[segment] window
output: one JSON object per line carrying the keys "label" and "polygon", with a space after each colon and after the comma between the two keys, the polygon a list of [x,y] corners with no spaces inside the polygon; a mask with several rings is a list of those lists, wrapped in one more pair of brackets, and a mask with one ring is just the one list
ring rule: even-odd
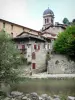
{"label": "window", "polygon": [[49,19],[47,17],[47,23],[49,23]]}
{"label": "window", "polygon": [[13,33],[11,33],[12,38],[13,37]]}
{"label": "window", "polygon": [[27,47],[30,48],[31,46],[31,44],[27,44]]}
{"label": "window", "polygon": [[21,45],[21,49],[20,49],[22,54],[25,54],[25,45]]}
{"label": "window", "polygon": [[25,49],[25,45],[22,45],[22,49],[24,50]]}
{"label": "window", "polygon": [[11,25],[11,30],[13,30],[13,25]]}
{"label": "window", "polygon": [[49,48],[49,43],[48,45],[48,50]]}
{"label": "window", "polygon": [[43,48],[45,48],[45,44],[44,42]]}
{"label": "window", "polygon": [[34,49],[36,50],[36,45],[34,45]]}
{"label": "window", "polygon": [[40,50],[40,45],[38,45],[38,50]]}
{"label": "window", "polygon": [[3,28],[5,28],[5,23],[3,23]]}
{"label": "window", "polygon": [[33,52],[32,55],[32,59],[36,59],[35,52]]}
{"label": "window", "polygon": [[45,20],[45,25],[46,23],[46,18]]}
{"label": "window", "polygon": [[51,18],[51,23],[53,23],[53,18]]}
{"label": "window", "polygon": [[35,63],[32,63],[32,69],[35,69],[36,65]]}

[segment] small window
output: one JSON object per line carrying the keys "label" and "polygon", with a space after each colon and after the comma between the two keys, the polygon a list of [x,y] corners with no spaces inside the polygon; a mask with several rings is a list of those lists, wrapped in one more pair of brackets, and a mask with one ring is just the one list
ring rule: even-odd
{"label": "small window", "polygon": [[47,48],[49,49],[49,44],[47,44]]}
{"label": "small window", "polygon": [[13,37],[13,33],[11,33],[12,38]]}
{"label": "small window", "polygon": [[5,28],[5,23],[3,23],[3,28]]}
{"label": "small window", "polygon": [[46,20],[45,18],[45,22],[46,24]]}
{"label": "small window", "polygon": [[13,25],[11,25],[11,30],[13,30]]}
{"label": "small window", "polygon": [[35,52],[33,52],[32,55],[32,59],[36,59]]}
{"label": "small window", "polygon": [[32,63],[32,69],[35,69],[36,65],[35,63]]}
{"label": "small window", "polygon": [[43,48],[45,48],[45,42],[43,45]]}
{"label": "small window", "polygon": [[38,50],[40,50],[40,45],[38,45]]}
{"label": "small window", "polygon": [[36,45],[34,45],[34,49],[36,50]]}
{"label": "small window", "polygon": [[53,23],[53,18],[51,18],[51,23]]}

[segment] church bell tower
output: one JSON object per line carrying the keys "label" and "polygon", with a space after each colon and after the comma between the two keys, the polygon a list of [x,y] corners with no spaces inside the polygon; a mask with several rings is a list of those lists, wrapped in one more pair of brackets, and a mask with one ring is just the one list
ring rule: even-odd
{"label": "church bell tower", "polygon": [[54,14],[52,10],[50,8],[49,10],[49,6],[48,9],[46,9],[43,13],[43,29],[47,28],[49,26],[54,24]]}

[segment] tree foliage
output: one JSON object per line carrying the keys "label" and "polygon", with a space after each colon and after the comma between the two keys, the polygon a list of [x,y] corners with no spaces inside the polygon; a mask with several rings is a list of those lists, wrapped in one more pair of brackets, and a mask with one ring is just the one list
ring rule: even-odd
{"label": "tree foliage", "polygon": [[20,63],[21,65],[21,61],[19,52],[16,48],[15,45],[11,40],[10,36],[3,30],[0,32],[0,82],[7,82],[14,81],[17,77],[18,74],[17,71],[18,73],[17,69],[19,65]]}
{"label": "tree foliage", "polygon": [[63,24],[69,25],[69,20],[66,18],[63,19]]}
{"label": "tree foliage", "polygon": [[75,25],[75,19],[72,20],[72,25]]}
{"label": "tree foliage", "polygon": [[58,37],[54,43],[54,50],[59,53],[64,54],[65,54],[71,57],[75,57],[75,26],[71,26],[69,27],[63,32],[59,33]]}

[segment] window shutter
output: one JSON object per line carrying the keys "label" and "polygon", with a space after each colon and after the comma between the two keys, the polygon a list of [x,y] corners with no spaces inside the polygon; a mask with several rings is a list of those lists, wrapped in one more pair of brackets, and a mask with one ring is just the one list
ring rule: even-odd
{"label": "window shutter", "polygon": [[22,45],[22,49],[25,49],[25,45]]}
{"label": "window shutter", "polygon": [[36,65],[35,63],[32,63],[32,69],[35,69]]}
{"label": "window shutter", "polygon": [[34,49],[36,50],[36,45],[34,45]]}

